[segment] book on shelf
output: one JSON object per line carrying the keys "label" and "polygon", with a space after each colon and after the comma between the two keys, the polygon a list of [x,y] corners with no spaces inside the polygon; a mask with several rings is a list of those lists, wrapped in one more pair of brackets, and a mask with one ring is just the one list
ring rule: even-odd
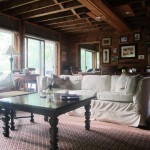
{"label": "book on shelf", "polygon": [[61,100],[64,101],[78,101],[79,99],[79,95],[75,94],[63,94],[65,95],[61,95]]}

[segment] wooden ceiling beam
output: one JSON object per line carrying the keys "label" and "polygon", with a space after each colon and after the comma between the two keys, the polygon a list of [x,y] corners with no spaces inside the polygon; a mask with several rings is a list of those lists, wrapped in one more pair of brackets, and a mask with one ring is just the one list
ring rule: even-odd
{"label": "wooden ceiling beam", "polygon": [[53,14],[61,12],[67,11],[71,9],[80,8],[84,6],[80,5],[76,6],[70,8],[60,9],[61,8],[57,5],[56,4],[56,9],[54,6],[50,8],[49,7],[47,8],[42,9],[27,13],[19,16],[24,19],[34,18],[47,15]]}
{"label": "wooden ceiling beam", "polygon": [[[36,18],[33,18],[29,20],[34,23],[42,22],[55,19],[59,18],[57,19],[61,18],[68,17],[73,15],[73,12],[70,10],[66,11],[57,13],[44,16]],[[80,16],[81,15],[80,19],[81,17],[82,19],[82,15],[85,13],[83,12],[79,12],[81,13],[76,14]]]}
{"label": "wooden ceiling beam", "polygon": [[36,23],[40,22],[54,19],[58,18],[62,18],[66,16],[71,16],[74,14],[69,10],[67,11],[57,13],[44,16],[36,18],[31,19],[29,20],[33,22]]}
{"label": "wooden ceiling beam", "polygon": [[0,7],[1,12],[7,10],[15,8],[29,4],[31,4],[40,0],[12,0],[11,2],[2,4]]}
{"label": "wooden ceiling beam", "polygon": [[71,21],[66,23],[62,23],[55,25],[56,24],[52,25],[49,25],[49,27],[54,28],[68,28],[74,26],[78,26],[79,24],[79,26],[83,24],[95,25],[102,26],[104,25],[102,23],[94,22],[93,23],[88,21],[87,20],[87,19],[82,20],[84,19],[81,20],[79,20]]}
{"label": "wooden ceiling beam", "polygon": [[62,4],[57,1],[59,0],[52,0],[56,3],[54,4],[58,4],[59,5],[61,9],[65,9],[64,8]]}
{"label": "wooden ceiling beam", "polygon": [[73,15],[73,16],[66,17],[58,19],[46,21],[45,22],[41,22],[40,25],[44,25],[55,24],[63,22],[66,22],[77,19],[77,17]]}
{"label": "wooden ceiling beam", "polygon": [[81,4],[79,2],[74,0],[75,1],[71,1],[64,3],[62,3],[63,7],[66,8],[73,8],[75,6],[79,6]]}
{"label": "wooden ceiling beam", "polygon": [[72,28],[73,26],[77,26],[85,24],[92,25],[90,23],[84,22],[80,22],[82,23],[72,24],[66,25],[58,26],[60,25],[56,26],[52,26],[50,27],[54,29],[57,28],[62,28],[63,29],[68,28]]}
{"label": "wooden ceiling beam", "polygon": [[[89,32],[94,29],[100,30],[99,29],[101,28],[97,27],[89,27],[87,28],[83,27],[85,28],[75,29],[66,30],[65,29],[65,34],[67,32],[71,32],[84,31],[89,31]],[[58,30],[60,31],[64,31],[64,30]]]}
{"label": "wooden ceiling beam", "polygon": [[54,1],[50,1],[49,0],[45,1],[40,1],[34,2],[31,6],[31,4],[24,5],[19,7],[19,8],[16,9],[16,8],[10,10],[9,13],[9,14],[14,15],[24,14],[25,13],[30,12],[44,8],[51,6],[56,5]]}
{"label": "wooden ceiling beam", "polygon": [[97,25],[93,25],[86,23],[87,24],[74,25],[70,26],[72,27],[62,28],[57,28],[60,30],[64,30],[62,31],[68,30],[72,30],[73,29],[74,30],[84,28],[92,28],[90,27],[97,28],[99,26]]}
{"label": "wooden ceiling beam", "polygon": [[71,21],[59,23],[55,24],[51,24],[47,26],[52,27],[54,26],[56,27],[60,26],[58,27],[64,26],[68,26],[74,24],[86,23],[87,22],[86,19],[76,19]]}
{"label": "wooden ceiling beam", "polygon": [[76,12],[74,9],[71,9],[72,13],[79,19],[81,19],[81,18]]}
{"label": "wooden ceiling beam", "polygon": [[130,31],[130,29],[128,25],[127,25],[125,21],[124,21],[111,10],[108,6],[108,5],[105,4],[103,0],[78,0],[82,5],[86,7],[94,14],[98,17],[102,18],[101,19],[105,21],[116,29],[120,31]]}

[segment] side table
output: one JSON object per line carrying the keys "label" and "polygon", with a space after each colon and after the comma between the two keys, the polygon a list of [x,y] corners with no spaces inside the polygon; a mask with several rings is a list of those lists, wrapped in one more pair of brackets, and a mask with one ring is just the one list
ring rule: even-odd
{"label": "side table", "polygon": [[13,74],[14,79],[16,76],[16,78],[20,78],[23,82],[24,86],[23,85],[24,91],[27,91],[32,92],[30,91],[31,89],[32,88],[28,88],[28,84],[31,84],[31,87],[33,83],[34,84],[36,85],[36,89],[35,89],[37,92],[37,80],[36,79],[38,75],[39,77],[39,74],[21,74],[15,73],[17,74]]}

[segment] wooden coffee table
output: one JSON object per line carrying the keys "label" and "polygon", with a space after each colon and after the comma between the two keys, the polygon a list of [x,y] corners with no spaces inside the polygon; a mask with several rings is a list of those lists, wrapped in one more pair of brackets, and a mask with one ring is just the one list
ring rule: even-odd
{"label": "wooden coffee table", "polygon": [[[50,127],[50,138],[51,150],[57,150],[58,148],[58,126],[57,128],[58,122],[58,116],[73,110],[81,107],[84,106],[86,111],[85,114],[85,129],[88,130],[90,129],[90,103],[92,98],[94,98],[95,97],[85,96],[80,96],[79,101],[72,102],[62,101],[61,102],[60,96],[59,94],[55,94],[54,98],[51,100],[50,100],[46,98],[42,98],[41,99],[40,94],[37,93],[35,94],[22,95],[20,96],[12,97],[0,99],[0,104],[3,109],[3,115],[2,120],[4,123],[3,130],[3,134],[5,137],[9,137],[9,127],[12,131],[13,130],[15,129],[14,122],[14,110],[18,110],[26,112],[31,112],[37,114],[39,114],[50,117],[49,121]],[[9,124],[9,120],[10,122],[10,127]]]}

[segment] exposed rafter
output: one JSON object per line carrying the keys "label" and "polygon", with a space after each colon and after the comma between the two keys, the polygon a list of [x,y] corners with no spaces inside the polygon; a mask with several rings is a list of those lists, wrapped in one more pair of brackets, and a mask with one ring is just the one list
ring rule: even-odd
{"label": "exposed rafter", "polygon": [[97,31],[101,30],[105,31],[107,30],[111,31],[117,30],[123,32],[127,32],[131,29],[136,29],[148,27],[149,29],[150,11],[150,0],[130,0],[132,1],[126,0],[0,0],[0,13],[16,18],[20,21],[20,19],[45,28],[52,29],[65,33],[81,33]]}
{"label": "exposed rafter", "polygon": [[[115,28],[120,31],[129,31],[130,29],[125,22],[121,19],[101,0],[78,0],[79,2],[90,10],[91,10],[92,13],[96,15],[95,16],[99,17],[103,20],[107,22],[109,24]],[[93,19],[95,19],[94,17]]]}

